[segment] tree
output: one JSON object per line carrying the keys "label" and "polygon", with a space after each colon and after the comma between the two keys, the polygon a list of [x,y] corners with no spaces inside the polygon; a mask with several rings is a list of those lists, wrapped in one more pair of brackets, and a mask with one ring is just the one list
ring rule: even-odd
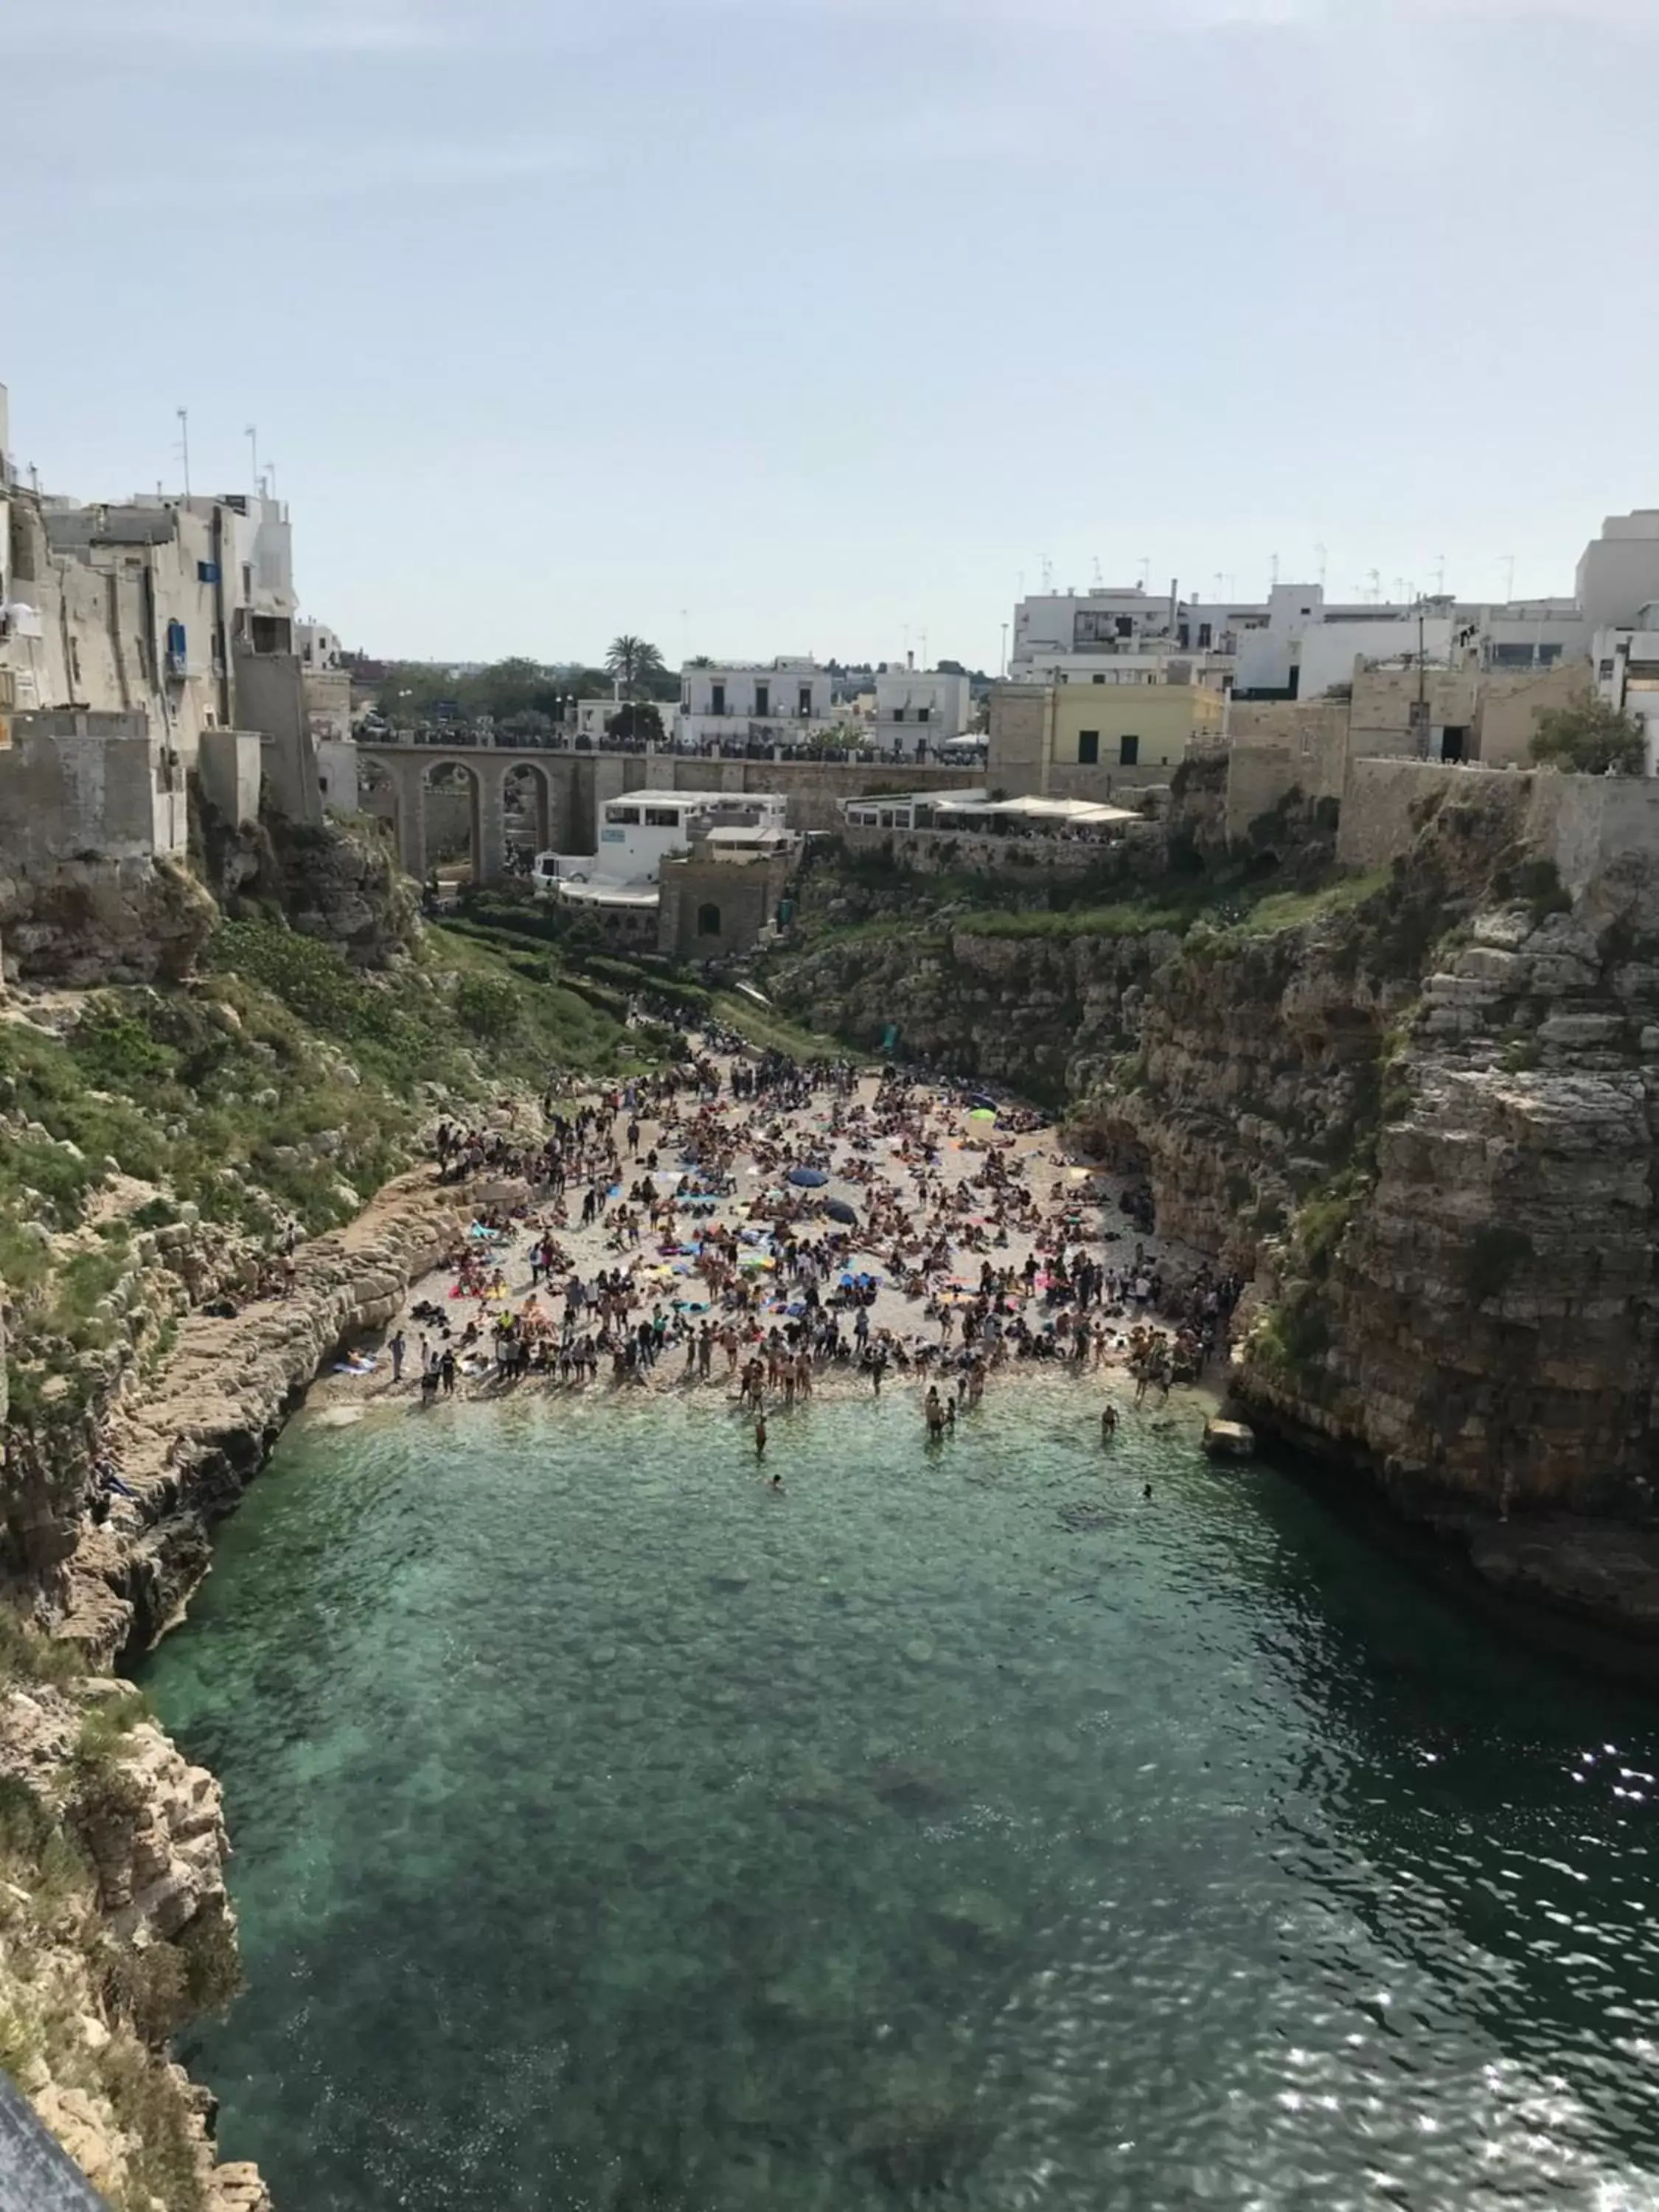
{"label": "tree", "polygon": [[654,744],[664,743],[665,733],[660,712],[655,704],[629,702],[605,721],[606,734],[614,738],[642,740]]}
{"label": "tree", "polygon": [[1600,698],[1592,697],[1570,707],[1541,711],[1530,747],[1532,761],[1570,772],[1640,775],[1646,768],[1646,742],[1643,726]]}
{"label": "tree", "polygon": [[655,646],[637,636],[625,633],[614,639],[607,653],[605,665],[611,676],[620,681],[624,702],[631,704],[641,689],[647,688],[666,674],[661,653]]}

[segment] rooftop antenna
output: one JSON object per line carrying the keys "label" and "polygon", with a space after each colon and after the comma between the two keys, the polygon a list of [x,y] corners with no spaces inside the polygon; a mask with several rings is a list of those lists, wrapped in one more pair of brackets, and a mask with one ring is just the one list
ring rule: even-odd
{"label": "rooftop antenna", "polygon": [[1091,568],[1091,580],[1093,587],[1097,590],[1103,588],[1103,577],[1100,558],[1097,556],[1092,558]]}
{"label": "rooftop antenna", "polygon": [[1396,604],[1403,603],[1406,589],[1406,583],[1404,578],[1397,577],[1393,580]]}
{"label": "rooftop antenna", "polygon": [[1513,601],[1516,557],[1512,553],[1503,557],[1506,574],[1506,583],[1505,599],[1506,603]]}
{"label": "rooftop antenna", "polygon": [[1213,579],[1216,599],[1219,600],[1222,595],[1222,589],[1224,580],[1222,572],[1215,572]]}
{"label": "rooftop antenna", "polygon": [[1380,602],[1382,592],[1380,573],[1375,568],[1368,572],[1370,588],[1370,596],[1373,604]]}
{"label": "rooftop antenna", "polygon": [[251,478],[256,491],[259,483],[257,427],[251,424],[246,427],[245,434],[249,442],[251,456]]}
{"label": "rooftop antenna", "polygon": [[921,633],[922,665],[924,672],[928,665],[928,632],[924,629]]}
{"label": "rooftop antenna", "polygon": [[1443,597],[1445,586],[1445,556],[1443,552],[1437,555],[1436,583],[1437,597]]}
{"label": "rooftop antenna", "polygon": [[1328,562],[1328,552],[1326,545],[1322,543],[1316,544],[1315,549],[1317,558],[1318,582],[1322,591],[1326,583]]}
{"label": "rooftop antenna", "polygon": [[1279,577],[1279,556],[1275,552],[1271,555],[1270,564],[1270,586],[1275,590],[1278,586]]}
{"label": "rooftop antenna", "polygon": [[1042,576],[1045,593],[1051,593],[1053,589],[1053,571],[1051,560],[1046,555],[1042,561]]}
{"label": "rooftop antenna", "polygon": [[1139,563],[1139,586],[1143,592],[1149,587],[1151,562],[1150,556],[1141,556]]}
{"label": "rooftop antenna", "polygon": [[189,445],[188,435],[188,409],[181,405],[175,410],[180,427],[180,447],[182,457],[185,495],[187,499],[191,495]]}

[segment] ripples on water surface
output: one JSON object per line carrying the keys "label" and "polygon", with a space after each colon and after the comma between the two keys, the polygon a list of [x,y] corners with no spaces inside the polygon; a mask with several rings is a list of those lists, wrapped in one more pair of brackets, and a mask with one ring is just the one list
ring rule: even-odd
{"label": "ripples on water surface", "polygon": [[787,1498],[761,1492],[737,1431],[717,1412],[519,1404],[293,1432],[220,1540],[218,1568],[147,1679],[166,1718],[226,1784],[250,1991],[185,2054],[223,2096],[223,2154],[258,2159],[284,2212],[849,2212],[1519,2206],[1618,2212],[1659,2204],[1659,1976],[1652,1928],[1653,1710],[1504,1646],[1277,1475],[1212,1472],[1185,1440],[1126,1425],[1109,1455],[1094,1443],[1087,1398],[999,1402],[933,1457],[908,1407],[825,1406],[772,1425]]}

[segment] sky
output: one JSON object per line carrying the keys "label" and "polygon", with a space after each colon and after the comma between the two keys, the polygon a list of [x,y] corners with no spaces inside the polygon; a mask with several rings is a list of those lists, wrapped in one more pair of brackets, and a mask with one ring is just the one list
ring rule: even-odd
{"label": "sky", "polygon": [[0,381],[9,386],[12,456],[49,490],[100,499],[181,484],[177,409],[187,407],[193,489],[247,488],[250,424],[292,514],[302,609],[372,653],[439,659],[593,659],[621,630],[647,635],[667,656],[949,657],[994,669],[1020,590],[1178,580],[1185,595],[1262,595],[1273,568],[1345,598],[1401,585],[1486,596],[1561,591],[1603,514],[1659,502],[1658,0],[56,0],[8,21],[8,215],[0,235]]}

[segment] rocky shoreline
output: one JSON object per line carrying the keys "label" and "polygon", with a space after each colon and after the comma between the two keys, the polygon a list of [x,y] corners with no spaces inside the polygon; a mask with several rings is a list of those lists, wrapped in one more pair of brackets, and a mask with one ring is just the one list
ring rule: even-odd
{"label": "rocky shoreline", "polygon": [[116,1469],[131,1499],[118,1498],[102,1525],[87,1528],[65,1567],[56,1633],[80,1644],[99,1666],[143,1652],[167,1629],[210,1563],[210,1530],[235,1504],[267,1457],[289,1416],[333,1352],[352,1336],[385,1326],[399,1310],[410,1283],[429,1270],[465,1224],[474,1193],[435,1183],[429,1167],[396,1179],[347,1227],[299,1247],[288,1295],[252,1304],[226,1319],[199,1310],[186,1317],[156,1383],[117,1410],[109,1435]]}
{"label": "rocky shoreline", "polygon": [[[118,1714],[127,1694],[108,1670],[149,1649],[177,1618],[210,1564],[212,1528],[237,1504],[308,1387],[343,1342],[385,1325],[455,1237],[477,1193],[436,1184],[428,1167],[389,1183],[352,1224],[299,1249],[289,1292],[222,1318],[199,1309],[183,1318],[176,1343],[155,1380],[116,1406],[106,1443],[122,1486],[100,1523],[87,1522],[46,1595],[54,1643],[85,1651],[88,1675],[19,1682],[6,1697],[0,1775],[73,1824],[89,1862],[91,1887],[71,1914],[19,1920],[0,1905],[0,1972],[18,1960],[18,1990],[8,1973],[5,2017],[20,2052],[12,2071],[43,2121],[100,2189],[122,2203],[175,2201],[139,2195],[162,2138],[184,2202],[210,2212],[271,2212],[269,2192],[252,2164],[216,2162],[213,2099],[166,2055],[166,2039],[201,2002],[222,2002],[235,1987],[235,1918],[223,1877],[229,1850],[219,1784],[148,1718],[126,1721],[93,1765],[87,1746],[102,1712]],[[113,2011],[105,1984],[111,1945],[143,1978],[144,1995]],[[148,2067],[149,2116],[135,2128],[118,2093]],[[99,2067],[114,2069],[115,2088],[106,2090]]]}

